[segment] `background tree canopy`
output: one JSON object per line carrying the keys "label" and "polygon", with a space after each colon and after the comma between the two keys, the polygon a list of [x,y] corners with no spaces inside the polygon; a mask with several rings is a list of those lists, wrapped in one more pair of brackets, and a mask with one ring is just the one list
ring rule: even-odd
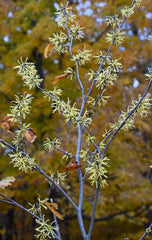
{"label": "background tree canopy", "polygon": [[[139,239],[145,229],[152,221],[152,205],[151,190],[152,174],[149,167],[152,156],[152,136],[151,132],[152,126],[152,112],[143,119],[136,119],[135,128],[126,133],[122,131],[113,142],[108,151],[108,155],[111,160],[109,179],[109,184],[105,190],[100,192],[99,201],[97,208],[94,232],[94,239],[123,239],[127,236],[131,239]],[[43,59],[44,49],[53,33],[58,31],[54,12],[61,2],[65,5],[66,1],[33,0],[0,0],[0,23],[1,27],[0,44],[0,114],[1,120],[9,111],[10,102],[14,100],[14,95],[23,93],[26,89],[23,85],[14,68],[21,56],[34,62],[40,77],[44,79],[42,87],[51,88],[54,77],[62,74],[67,67],[73,67],[67,55],[57,55],[55,51],[49,59]],[[127,37],[120,47],[113,47],[110,54],[115,58],[120,58],[123,66],[119,79],[112,88],[107,89],[107,95],[111,96],[105,108],[98,108],[93,118],[96,119],[91,127],[91,133],[99,139],[105,128],[108,129],[108,123],[113,121],[120,113],[120,109],[125,110],[133,97],[143,93],[147,83],[144,79],[144,75],[148,67],[152,67],[152,42],[147,38],[151,33],[152,23],[151,0],[143,0],[141,5],[123,26]],[[6,148],[0,148],[0,178],[10,175],[16,176],[17,180],[7,192],[8,196],[13,198],[25,206],[30,202],[34,202],[38,192],[43,197],[52,196],[60,205],[65,219],[61,225],[61,231],[64,239],[81,239],[76,217],[70,205],[53,186],[50,187],[46,181],[35,173],[31,175],[25,175],[11,166],[7,154],[10,150]],[[75,129],[66,126],[63,120],[58,114],[52,115],[52,110],[42,97],[40,91],[31,90],[35,97],[32,104],[32,112],[30,119],[33,128],[37,135],[37,141],[33,144],[29,144],[29,149],[42,167],[48,173],[55,169],[61,170],[66,163],[62,161],[59,152],[47,153],[40,147],[43,141],[48,137],[52,138],[56,136],[69,148],[72,154],[76,138]],[[89,0],[85,1],[73,0],[69,1],[77,15],[81,26],[85,27],[86,39],[74,45],[75,51],[85,47],[95,52],[102,51],[103,56],[110,45],[105,41],[106,34],[111,28],[106,26],[105,19],[107,15],[120,14],[120,9],[126,4],[125,0]],[[20,210],[5,204],[0,204],[0,239],[33,239],[33,219]],[[77,101],[79,87],[76,82],[67,79],[58,83],[59,87],[63,90],[63,97],[69,96],[73,101]],[[73,197],[75,201],[79,195],[76,174],[69,173],[65,188]],[[95,189],[86,184],[85,189],[85,205],[84,214],[86,221],[90,218],[91,200]],[[0,129],[0,136],[9,141],[10,136]],[[90,68],[90,64],[81,68],[82,79],[84,77],[86,70]],[[91,84],[84,79],[85,86]],[[92,61],[91,68],[96,68]],[[76,226],[73,231],[73,222]],[[129,6],[131,1],[126,2]]]}

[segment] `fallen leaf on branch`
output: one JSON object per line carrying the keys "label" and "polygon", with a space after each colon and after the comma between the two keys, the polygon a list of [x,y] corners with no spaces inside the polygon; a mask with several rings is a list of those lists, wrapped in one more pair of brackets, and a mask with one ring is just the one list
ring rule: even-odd
{"label": "fallen leaf on branch", "polygon": [[53,82],[52,83],[53,87],[55,85],[64,78],[70,74],[71,73],[66,73],[55,77]]}
{"label": "fallen leaf on branch", "polygon": [[55,216],[62,220],[64,220],[63,216],[58,212],[54,209],[57,209],[58,211],[58,204],[54,202],[50,203],[46,202],[47,203],[44,203],[51,211]]}
{"label": "fallen leaf on branch", "polygon": [[0,187],[3,188],[7,187],[8,186],[12,185],[12,184],[16,179],[15,178],[11,176],[12,177],[7,177],[2,179],[0,182]]}
{"label": "fallen leaf on branch", "polygon": [[47,60],[48,57],[52,55],[52,51],[54,46],[52,43],[49,43],[45,48],[44,52],[44,56]]}
{"label": "fallen leaf on branch", "polygon": [[79,164],[75,161],[76,162],[71,162],[65,166],[63,170],[61,170],[61,173],[73,170],[80,168],[81,168],[82,165],[77,165]]}
{"label": "fallen leaf on branch", "polygon": [[33,143],[35,140],[37,136],[36,135],[32,129],[25,129],[24,131],[24,135],[26,139],[28,142]]}

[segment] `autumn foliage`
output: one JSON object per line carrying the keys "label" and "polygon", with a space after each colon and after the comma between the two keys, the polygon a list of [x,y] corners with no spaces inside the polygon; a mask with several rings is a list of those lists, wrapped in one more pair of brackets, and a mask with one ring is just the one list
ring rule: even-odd
{"label": "autumn foliage", "polygon": [[[73,1],[62,1],[59,6],[57,1],[52,1],[51,7],[49,1],[1,1],[4,10],[0,19],[2,26],[2,33],[4,44],[1,51],[1,60],[2,64],[0,68],[2,79],[0,93],[2,101],[0,105],[0,154],[1,158],[0,191],[0,214],[10,219],[9,226],[0,220],[0,238],[6,238],[8,233],[10,239],[40,239],[105,239],[151,239],[152,218],[151,213],[152,209],[151,188],[152,177],[150,160],[152,155],[151,114],[151,89],[152,81],[151,58],[152,54],[150,24],[150,1],[139,0],[127,1],[106,1],[102,2],[96,1],[84,1],[80,4]],[[87,3],[89,10],[85,15]]]}

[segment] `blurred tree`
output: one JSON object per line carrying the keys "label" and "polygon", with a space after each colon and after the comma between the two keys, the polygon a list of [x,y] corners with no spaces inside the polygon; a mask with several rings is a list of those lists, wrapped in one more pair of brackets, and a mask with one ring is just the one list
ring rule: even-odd
{"label": "blurred tree", "polygon": [[[96,239],[101,239],[101,228],[102,230],[102,239],[123,239],[128,236],[131,239],[138,239],[137,231],[140,237],[144,229],[152,220],[151,212],[152,208],[150,173],[149,166],[152,155],[151,113],[147,119],[137,120],[135,129],[126,134],[122,132],[113,143],[108,152],[111,162],[111,166],[109,178],[109,185],[105,192],[100,193],[100,199],[97,212],[94,233],[96,233]],[[68,1],[55,1],[41,0],[42,1],[30,0],[19,1],[0,0],[0,23],[1,27],[0,46],[0,110],[1,120],[9,111],[10,100],[14,100],[14,94],[19,94],[23,92],[22,82],[13,68],[20,57],[27,58],[35,62],[39,74],[44,80],[42,87],[50,87],[52,81],[56,75],[60,75],[70,65],[68,56],[64,55],[57,56],[55,52],[47,61],[43,57],[44,49],[48,42],[48,37],[52,36],[52,33],[57,31],[54,12],[60,2],[65,3]],[[102,131],[108,126],[107,122],[113,122],[115,117],[119,115],[120,109],[124,110],[131,98],[139,93],[143,92],[145,88],[144,74],[147,68],[152,66],[152,48],[147,36],[151,33],[152,25],[151,0],[143,0],[140,8],[128,20],[124,26],[124,30],[127,35],[127,38],[121,47],[113,47],[110,53],[113,58],[120,58],[124,68],[120,74],[120,78],[113,88],[107,89],[107,93],[111,98],[105,108],[101,109],[97,109],[95,125],[91,126],[91,133],[99,139]],[[50,106],[45,104],[43,98],[38,98],[41,94],[37,91],[34,98],[31,120],[38,139],[34,145],[29,144],[29,148],[44,169],[49,172],[52,168],[57,169],[61,169],[65,164],[61,162],[59,153],[48,154],[38,147],[45,138],[45,137],[56,136],[65,144],[63,145],[70,147],[72,152],[76,139],[75,130],[70,127],[67,129],[62,119],[58,116],[54,119],[52,116]],[[85,40],[75,45],[75,50],[83,48],[84,45],[88,48],[96,52],[102,51],[104,56],[109,46],[105,40],[106,34],[112,28],[106,25],[105,20],[107,15],[120,14],[120,8],[126,4],[125,0],[105,0],[101,2],[97,0],[93,1],[77,1],[71,0],[70,4],[77,13],[81,25],[85,27],[86,36]],[[8,195],[25,204],[35,198],[36,194],[40,192],[44,197],[49,195],[54,197],[58,202],[63,202],[66,207],[62,209],[65,220],[63,224],[64,239],[80,239],[79,229],[76,222],[76,217],[72,213],[71,207],[59,194],[53,187],[50,188],[44,180],[35,174],[25,176],[10,166],[8,169],[9,161],[7,157],[8,149],[1,149],[1,176],[16,175],[19,181],[13,185],[13,189],[8,191]],[[12,213],[8,206],[4,205],[2,216],[11,217],[11,222],[14,226],[9,226],[12,236],[8,235],[10,239],[33,239],[31,233],[33,231],[31,225],[32,219],[24,214],[21,210],[15,208],[15,213]],[[74,100],[77,98],[77,91],[78,89],[72,81],[66,80],[58,83],[63,92],[64,97],[69,96]],[[86,194],[84,214],[86,217],[86,224],[90,213],[93,189],[86,185],[85,193]],[[70,192],[75,192],[75,200],[78,195],[76,177],[74,174],[69,174],[69,181],[65,187]],[[5,238],[9,232],[3,230],[8,228],[7,221],[3,224],[0,220],[1,226],[0,234]],[[1,131],[1,135],[8,139],[8,135]],[[76,226],[74,233],[72,227],[74,219]],[[82,75],[85,75],[87,69],[82,68]],[[84,84],[89,85],[89,81]],[[68,132],[69,139],[66,138]],[[128,6],[131,1],[127,2]],[[96,66],[92,64],[92,68]]]}

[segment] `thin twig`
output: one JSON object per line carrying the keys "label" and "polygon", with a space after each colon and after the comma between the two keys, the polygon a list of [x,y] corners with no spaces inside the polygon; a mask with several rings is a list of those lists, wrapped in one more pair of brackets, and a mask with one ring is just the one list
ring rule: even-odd
{"label": "thin twig", "polygon": [[54,95],[50,94],[42,88],[36,84],[35,85],[36,87],[42,91],[42,92],[53,100],[56,101],[56,99],[52,96]]}
{"label": "thin twig", "polygon": [[125,124],[129,118],[133,115],[136,110],[147,94],[152,84],[152,80],[151,80],[148,85],[147,88],[142,96],[134,108],[129,112],[127,116],[124,120],[112,135],[106,145],[102,154],[102,158],[104,156],[107,150],[109,145],[113,139],[116,135],[121,129]]}
{"label": "thin twig", "polygon": [[0,201],[5,202],[18,207],[22,209],[30,214],[35,218],[41,221],[43,220],[35,214],[33,213],[29,210],[18,203],[12,199],[8,197],[3,194],[0,193],[0,196],[4,198],[5,200],[6,198],[6,201],[2,199],[0,199]]}
{"label": "thin twig", "polygon": [[[7,196],[4,195],[0,193],[0,196],[7,200],[8,201],[2,200],[4,199],[0,199],[1,202],[9,203],[10,204],[16,206],[20,208],[31,215],[35,218],[42,222],[44,222],[43,218],[40,217],[33,213],[29,210],[18,203],[12,199],[7,197]],[[55,237],[60,240],[57,235],[58,234],[54,233]]]}
{"label": "thin twig", "polygon": [[[23,147],[23,151],[26,155],[26,151],[24,138],[22,138],[21,141]],[[20,128],[21,130],[22,128],[22,123],[21,116],[21,112],[20,114],[19,120]]]}
{"label": "thin twig", "polygon": [[71,154],[72,153],[69,153],[59,148],[54,145],[53,146],[54,148],[59,151],[63,153],[69,157],[72,158],[76,158],[76,156]]}
{"label": "thin twig", "polygon": [[69,201],[73,206],[75,210],[76,209],[77,211],[77,206],[76,205],[66,192],[57,184],[41,169],[38,165],[38,164],[35,163],[36,169],[37,171],[47,179],[50,181],[48,182],[50,182],[58,188]]}
{"label": "thin twig", "polygon": [[[56,230],[58,237],[59,240],[62,240],[59,228],[56,215],[54,213],[53,216],[55,224],[57,230]],[[53,201],[53,200],[51,197],[50,200],[51,204]]]}
{"label": "thin twig", "polygon": [[92,111],[94,111],[94,109],[96,106],[98,102],[106,87],[106,84],[105,84],[97,97],[93,106],[91,110]]}
{"label": "thin twig", "polygon": [[[139,240],[143,240],[148,233],[147,230],[145,232]],[[152,228],[152,224],[150,224],[148,228],[150,231]]]}
{"label": "thin twig", "polygon": [[[63,194],[71,203],[76,210],[77,210],[77,206],[76,205],[73,201],[66,193],[63,189],[50,178],[38,165],[39,164],[34,163],[35,167],[32,169],[35,170],[41,174],[42,175],[54,185],[60,190]],[[31,159],[28,154],[25,153],[20,150],[16,150],[18,149],[8,143],[2,139],[0,137],[0,142],[5,145],[12,149],[12,150],[21,152],[22,154],[26,156],[30,159]]]}
{"label": "thin twig", "polygon": [[[94,152],[92,157],[88,165],[87,169],[89,169],[93,161],[98,150],[96,149]],[[83,178],[84,180],[86,178],[87,174],[87,170],[86,170],[84,175]]]}
{"label": "thin twig", "polygon": [[[103,217],[95,218],[95,220],[93,221],[98,222],[103,221],[107,221],[120,215],[122,215],[126,216],[126,218],[134,219],[137,216],[141,215],[145,210],[144,208],[143,210],[143,205],[140,206],[132,209],[126,210],[125,210],[117,212],[114,213]],[[67,220],[71,220],[76,218],[78,216],[74,215],[70,215],[72,214],[64,216],[64,219]],[[92,220],[91,219],[91,217],[87,215],[83,214],[82,213],[83,218],[88,221]],[[127,214],[130,212],[137,211],[139,210],[141,211],[137,212],[133,217],[132,213],[131,215]],[[151,206],[151,204],[148,205]]]}
{"label": "thin twig", "polygon": [[[95,142],[91,139],[90,141],[91,141],[94,146],[97,150],[100,156],[102,156],[99,146],[97,146]],[[87,129],[84,127],[84,131],[86,132],[89,137],[90,135]]]}
{"label": "thin twig", "polygon": [[[86,98],[85,96],[84,104],[87,102],[88,98],[90,95],[95,84],[96,80],[96,79],[98,76],[102,68],[103,64],[104,63],[106,59],[109,54],[110,51],[116,40],[116,38],[114,38],[112,42],[111,43],[111,44],[106,53],[106,54],[102,60],[102,62],[101,62],[99,67],[93,80],[90,88],[88,92]],[[123,21],[121,23],[118,28],[116,32],[116,36],[117,34],[122,28],[127,18],[128,17],[124,17]],[[133,0],[131,5],[130,8],[132,8],[134,4],[135,0]]]}

